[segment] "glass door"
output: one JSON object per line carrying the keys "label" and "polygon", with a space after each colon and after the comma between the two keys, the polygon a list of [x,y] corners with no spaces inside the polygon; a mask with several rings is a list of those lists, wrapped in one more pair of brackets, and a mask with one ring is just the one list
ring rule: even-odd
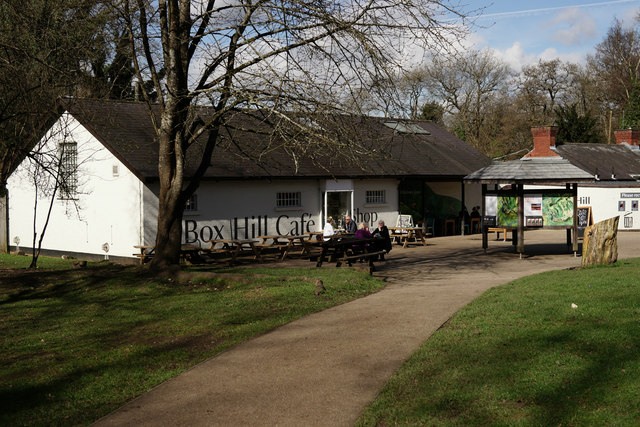
{"label": "glass door", "polygon": [[324,197],[324,223],[330,215],[334,220],[335,228],[338,229],[343,229],[344,217],[347,215],[352,215],[353,205],[353,191],[326,191]]}

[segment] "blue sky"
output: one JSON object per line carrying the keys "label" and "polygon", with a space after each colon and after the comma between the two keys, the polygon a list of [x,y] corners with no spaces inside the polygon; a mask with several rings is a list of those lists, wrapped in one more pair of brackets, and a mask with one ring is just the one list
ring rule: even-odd
{"label": "blue sky", "polygon": [[489,0],[481,2],[468,2],[470,7],[485,7],[469,40],[476,48],[488,48],[494,50],[497,55],[517,70],[524,64],[536,63],[540,59],[547,60],[557,58],[567,61],[583,63],[587,53],[593,53],[595,45],[602,42],[615,17],[626,25],[635,25],[634,19],[640,11],[640,0],[503,0]]}

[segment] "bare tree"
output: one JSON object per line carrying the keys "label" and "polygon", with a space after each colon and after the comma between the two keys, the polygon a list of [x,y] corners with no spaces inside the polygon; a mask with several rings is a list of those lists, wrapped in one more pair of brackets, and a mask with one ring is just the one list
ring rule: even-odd
{"label": "bare tree", "polygon": [[449,125],[459,136],[481,150],[487,152],[490,142],[485,136],[490,115],[488,113],[493,107],[494,101],[498,95],[502,95],[510,92],[510,83],[513,73],[507,64],[494,57],[490,51],[469,51],[463,54],[447,57],[433,57],[431,64],[426,67],[429,78],[429,89],[431,94],[443,101],[451,117]]}
{"label": "bare tree", "polygon": [[[82,181],[79,171],[82,165],[77,159],[84,159],[89,162],[93,157],[93,153],[78,153],[78,146],[70,134],[69,116],[64,115],[47,132],[30,151],[25,160],[16,170],[15,177],[19,182],[29,183],[34,192],[32,227],[32,260],[29,268],[36,268],[47,229],[52,219],[53,208],[63,206],[67,216],[80,216],[80,206],[78,202],[78,195],[81,191]],[[46,203],[45,209],[41,209],[40,203]]]}
{"label": "bare tree", "polygon": [[104,52],[107,57],[110,49],[104,46],[103,30],[110,17],[101,2],[93,0],[66,0],[62,1],[32,0],[27,2],[18,0],[3,0],[0,4],[0,85],[2,89],[0,100],[0,253],[8,250],[8,236],[6,219],[8,203],[6,185],[8,177],[57,118],[60,112],[58,101],[59,97],[72,94],[81,86],[84,94],[90,85],[86,81],[97,79],[90,71],[90,64],[95,62],[96,52]]}
{"label": "bare tree", "polygon": [[407,70],[399,69],[381,80],[372,82],[354,102],[358,104],[359,111],[377,115],[381,114],[386,117],[417,119],[421,114],[421,105],[426,103],[428,83],[427,72],[423,67],[417,67]]}
{"label": "bare tree", "polygon": [[[380,80],[402,64],[406,50],[411,47],[424,50],[452,43],[463,31],[461,24],[465,16],[455,3],[443,0],[408,1],[392,0],[354,2],[278,1],[237,0],[228,2],[176,0],[160,0],[156,2],[122,0],[120,8],[129,21],[136,74],[139,80],[151,79],[158,94],[159,117],[154,118],[159,150],[159,207],[155,255],[151,266],[160,271],[178,263],[181,243],[182,212],[188,198],[198,186],[202,176],[211,163],[220,127],[234,108],[263,109],[274,119],[288,120],[284,112],[300,111],[318,113],[339,109],[339,105],[346,105],[372,82]],[[197,171],[191,176],[185,177],[186,152],[200,139],[204,141]],[[213,113],[204,117],[196,110],[199,104],[211,105]]]}
{"label": "bare tree", "polygon": [[557,105],[566,103],[566,99],[574,83],[574,79],[573,64],[563,62],[559,59],[547,60],[541,60],[535,65],[524,66],[518,82],[518,92],[520,97],[524,100],[523,104],[527,107],[528,113],[534,117],[538,124],[551,124],[554,118],[554,112]]}
{"label": "bare tree", "polygon": [[633,87],[640,79],[640,34],[637,27],[625,29],[620,21],[615,20],[603,41],[595,47],[595,54],[588,57],[589,65],[596,76],[604,83],[603,92],[604,100],[614,108],[623,108],[628,101]]}

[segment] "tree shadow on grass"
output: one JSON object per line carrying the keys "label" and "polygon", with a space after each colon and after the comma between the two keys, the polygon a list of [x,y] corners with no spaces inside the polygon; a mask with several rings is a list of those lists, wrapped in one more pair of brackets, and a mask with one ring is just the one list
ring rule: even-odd
{"label": "tree shadow on grass", "polygon": [[224,346],[225,337],[216,337],[216,331],[172,332],[163,321],[167,310],[179,310],[181,305],[166,308],[164,297],[183,292],[170,283],[164,286],[144,269],[129,266],[105,265],[81,270],[29,271],[0,272],[0,304],[3,308],[0,319],[7,329],[4,336],[6,345],[0,345],[2,365],[0,371],[0,425],[66,425],[87,424],[162,381],[183,371]]}
{"label": "tree shadow on grass", "polygon": [[70,295],[87,288],[94,289],[107,286],[110,280],[130,281],[135,284],[145,277],[153,278],[147,270],[142,268],[115,264],[104,264],[85,269],[51,270],[31,270],[27,269],[13,270],[0,270],[0,305],[13,303],[19,301],[52,297],[60,298]]}

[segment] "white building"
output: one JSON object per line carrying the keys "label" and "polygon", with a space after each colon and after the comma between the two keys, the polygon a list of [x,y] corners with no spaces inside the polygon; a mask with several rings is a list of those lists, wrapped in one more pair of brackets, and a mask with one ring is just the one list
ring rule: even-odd
{"label": "white building", "polygon": [[593,178],[593,182],[579,184],[578,189],[578,206],[591,207],[592,219],[593,223],[620,215],[619,230],[640,230],[640,130],[623,130],[615,132],[616,144],[567,143],[560,145],[556,145],[557,128],[552,127],[533,128],[534,148],[526,157],[562,157],[575,166],[589,173]]}
{"label": "white building", "polygon": [[[412,214],[416,222],[433,217],[438,234],[446,217],[456,217],[462,205],[480,205],[480,187],[461,183],[464,176],[490,163],[484,155],[431,122],[413,122],[367,117],[341,117],[344,143],[357,139],[368,148],[354,160],[344,152],[324,152],[286,149],[274,131],[280,125],[256,112],[241,112],[232,117],[220,134],[212,162],[199,188],[184,209],[183,243],[195,243],[212,238],[251,238],[265,234],[301,234],[322,229],[325,218],[330,215],[340,222],[347,213],[374,226],[380,218],[393,225],[399,214]],[[64,103],[65,111],[43,139],[38,149],[41,164],[47,157],[59,162],[63,185],[52,196],[52,177],[34,173],[35,162],[28,157],[9,179],[9,237],[14,247],[31,248],[35,229],[38,238],[45,222],[49,218],[42,249],[69,253],[104,254],[103,247],[108,243],[109,255],[131,257],[134,245],[154,245],[158,202],[157,145],[146,104],[112,101],[75,100]],[[197,156],[198,147],[191,147],[190,152]],[[325,131],[320,123],[314,123],[320,132]],[[187,175],[195,162],[187,164]]]}

